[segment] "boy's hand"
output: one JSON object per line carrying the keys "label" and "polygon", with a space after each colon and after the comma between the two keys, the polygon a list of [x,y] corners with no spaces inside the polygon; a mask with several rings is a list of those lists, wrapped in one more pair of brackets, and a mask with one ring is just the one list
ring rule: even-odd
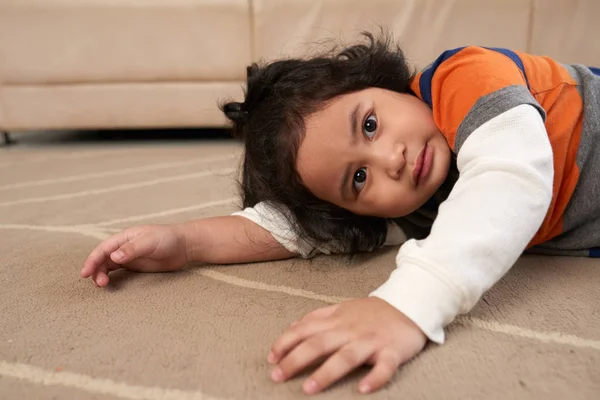
{"label": "boy's hand", "polygon": [[183,231],[175,225],[148,225],[132,227],[110,237],[98,245],[90,254],[85,262],[81,271],[81,277],[86,278],[91,277],[97,286],[104,287],[108,285],[109,281],[108,273],[121,268],[142,272],[158,272],[178,270],[187,263],[186,242]]}
{"label": "boy's hand", "polygon": [[423,332],[410,320],[387,302],[375,297],[347,301],[331,306],[315,310],[296,322],[282,335],[275,342],[268,357],[270,363],[277,364],[272,373],[272,378],[278,382],[284,381],[317,362],[325,361],[304,383],[303,387],[306,394],[314,394],[326,388],[356,368],[366,363],[374,366],[368,375],[360,381],[359,390],[364,394],[381,388],[393,375],[399,366],[418,354],[426,344],[427,339]]}

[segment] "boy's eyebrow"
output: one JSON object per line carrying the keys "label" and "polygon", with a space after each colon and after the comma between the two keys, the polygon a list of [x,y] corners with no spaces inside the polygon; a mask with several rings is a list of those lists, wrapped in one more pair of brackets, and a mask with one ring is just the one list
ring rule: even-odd
{"label": "boy's eyebrow", "polygon": [[[358,115],[360,104],[361,103],[357,103],[353,109],[349,116],[349,124],[351,128],[350,135],[351,139],[350,141],[352,146],[356,142],[358,125]],[[339,189],[340,195],[343,200],[347,201],[350,196],[348,196],[348,183],[351,172],[352,165],[348,164],[345,169],[340,182]]]}
{"label": "boy's eyebrow", "polygon": [[357,103],[350,114],[349,119],[350,124],[351,128],[351,141],[353,144],[356,140],[356,137],[358,125],[358,113],[360,105],[360,103]]}

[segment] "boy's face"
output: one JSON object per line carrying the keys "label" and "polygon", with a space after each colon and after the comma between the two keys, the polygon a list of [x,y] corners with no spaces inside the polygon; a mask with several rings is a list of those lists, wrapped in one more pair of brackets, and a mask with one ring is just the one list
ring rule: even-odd
{"label": "boy's face", "polygon": [[306,132],[298,151],[297,170],[305,186],[317,197],[346,209],[356,214],[389,218],[406,216],[420,207],[432,196],[444,181],[449,169],[451,152],[447,142],[434,123],[430,108],[417,97],[377,88],[371,88],[334,98],[321,110],[305,119]]}

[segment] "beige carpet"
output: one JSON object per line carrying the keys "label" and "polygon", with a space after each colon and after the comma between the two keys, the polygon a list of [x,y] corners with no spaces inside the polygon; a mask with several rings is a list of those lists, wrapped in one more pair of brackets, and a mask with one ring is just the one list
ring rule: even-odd
{"label": "beige carpet", "polygon": [[[136,224],[176,222],[206,216],[227,214],[236,209],[234,175],[240,149],[236,144],[215,142],[199,143],[145,145],[16,147],[0,149],[0,399],[288,399],[305,398],[301,391],[302,377],[283,384],[271,383],[266,356],[272,342],[295,318],[339,299],[363,296],[383,282],[394,267],[395,248],[360,257],[350,264],[338,257],[320,257],[311,262],[301,260],[229,266],[192,266],[179,273],[159,274],[114,273],[111,287],[103,290],[78,277],[81,265],[95,245],[114,231]],[[449,327],[447,345],[430,345],[419,358],[400,369],[390,384],[369,399],[600,399],[600,260],[531,256],[523,258],[504,280],[488,293],[471,314]],[[364,369],[317,397],[324,399],[364,398],[356,388]]]}

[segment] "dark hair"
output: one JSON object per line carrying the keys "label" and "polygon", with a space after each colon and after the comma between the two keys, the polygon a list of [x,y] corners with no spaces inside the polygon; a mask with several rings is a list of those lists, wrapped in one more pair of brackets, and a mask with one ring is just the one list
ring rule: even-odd
{"label": "dark hair", "polygon": [[221,109],[233,124],[234,135],[244,140],[245,148],[241,186],[243,207],[252,207],[263,200],[282,207],[281,211],[290,211],[289,219],[299,236],[317,245],[333,241],[338,244],[340,251],[349,252],[369,251],[383,244],[387,230],[387,220],[383,218],[358,215],[316,197],[304,186],[296,168],[297,151],[305,133],[305,118],[318,110],[325,103],[338,96],[372,87],[376,87],[403,93],[411,93],[410,83],[415,74],[408,65],[400,47],[392,42],[390,35],[383,32],[377,39],[371,33],[362,32],[368,43],[351,45],[337,52],[335,48],[325,53],[305,59],[296,58],[280,60],[261,65],[255,64],[247,68],[247,83],[244,103],[232,102],[221,105]]}

